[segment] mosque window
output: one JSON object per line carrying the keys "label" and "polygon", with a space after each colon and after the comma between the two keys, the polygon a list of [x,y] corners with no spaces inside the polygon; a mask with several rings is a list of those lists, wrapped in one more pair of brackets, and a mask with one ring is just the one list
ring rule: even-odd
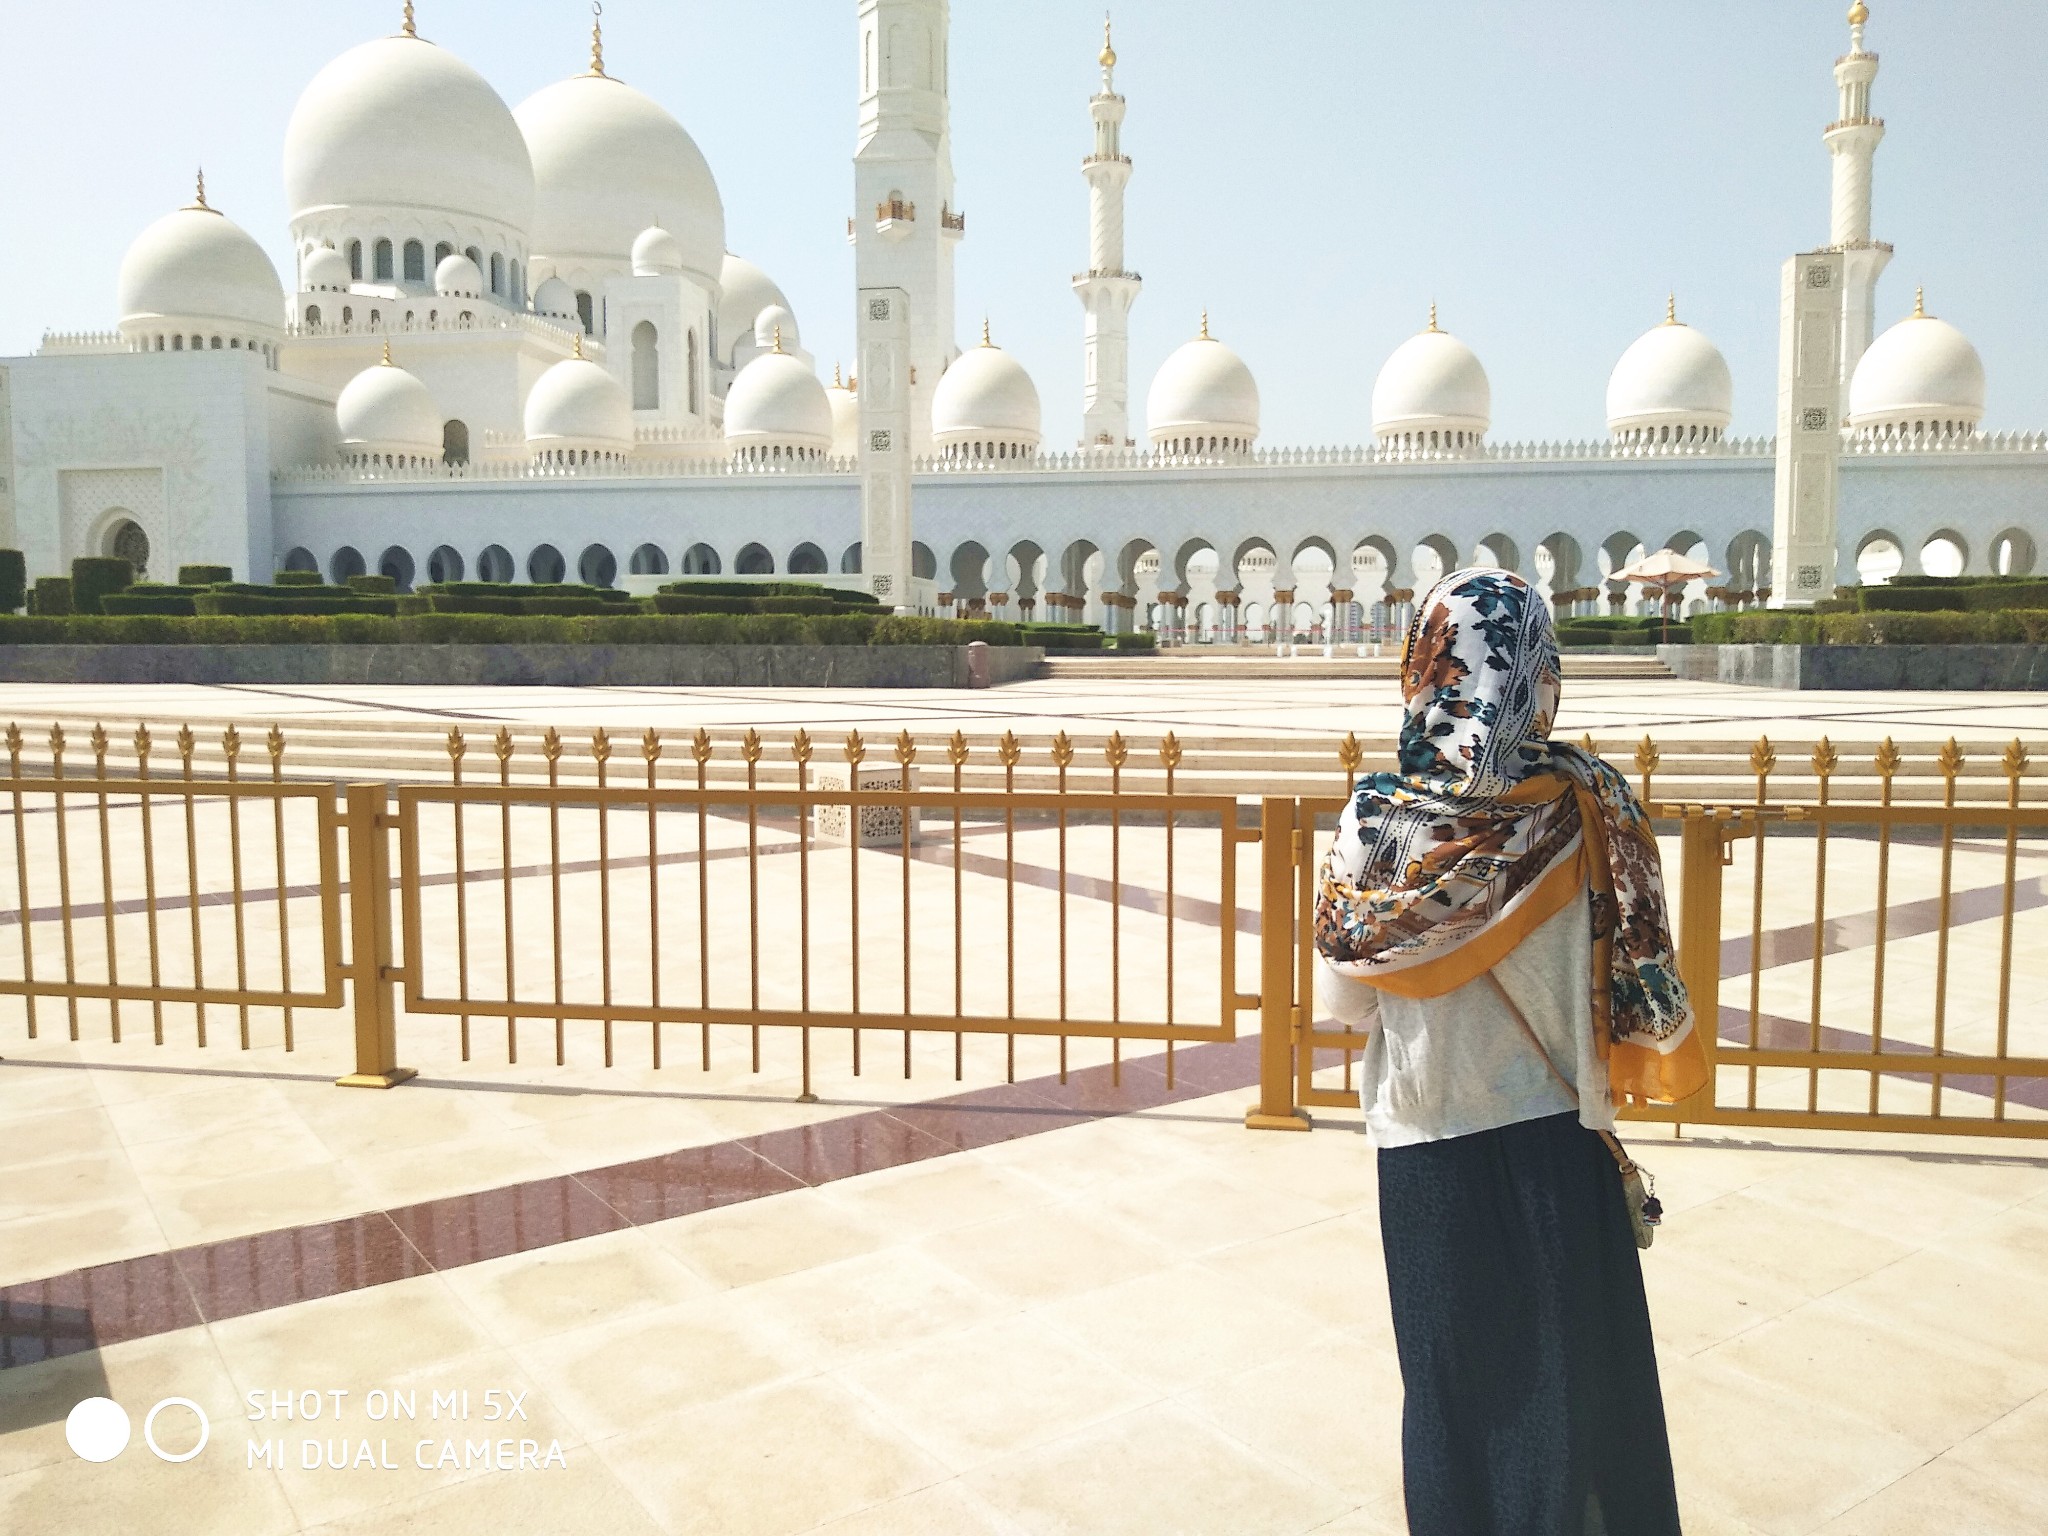
{"label": "mosque window", "polygon": [[515,568],[512,554],[502,546],[494,544],[486,547],[479,557],[478,568],[478,578],[485,582],[500,584],[512,582],[515,578]]}
{"label": "mosque window", "polygon": [[451,466],[468,464],[470,458],[470,433],[465,422],[458,419],[452,419],[444,425],[444,443],[443,462]]}
{"label": "mosque window", "polygon": [[347,253],[351,277],[355,282],[363,279],[363,248],[361,240],[353,240],[348,243]]}
{"label": "mosque window", "polygon": [[644,320],[636,325],[632,334],[632,381],[633,409],[638,410],[656,410],[660,407],[658,331],[653,322]]}
{"label": "mosque window", "polygon": [[669,560],[664,550],[658,544],[644,543],[634,550],[630,558],[629,571],[635,575],[665,575],[669,573]]}
{"label": "mosque window", "polygon": [[352,325],[353,321],[353,313],[352,306],[344,306],[342,313],[342,323],[344,327]]}
{"label": "mosque window", "polygon": [[594,313],[592,296],[588,292],[580,291],[576,293],[576,309],[585,335],[594,335]]}
{"label": "mosque window", "polygon": [[460,553],[451,547],[444,545],[436,548],[429,554],[428,565],[429,582],[436,584],[463,580],[465,566]]}
{"label": "mosque window", "polygon": [[511,295],[514,304],[523,305],[526,297],[523,285],[523,277],[521,263],[515,258],[509,266]]}
{"label": "mosque window", "polygon": [[426,271],[425,248],[421,241],[411,240],[404,245],[404,280],[413,283],[425,283],[427,275]]}
{"label": "mosque window", "polygon": [[529,580],[536,584],[550,585],[564,581],[566,569],[564,559],[559,550],[548,544],[542,544],[533,551],[529,558],[527,567]]}
{"label": "mosque window", "polygon": [[505,272],[503,254],[493,253],[490,258],[489,267],[489,277],[491,293],[503,297]]}
{"label": "mosque window", "polygon": [[350,578],[366,574],[366,563],[361,553],[353,547],[344,546],[335,552],[330,563],[330,574],[335,584],[345,584]]}
{"label": "mosque window", "polygon": [[374,280],[385,282],[391,281],[394,275],[393,260],[393,245],[389,239],[379,239],[374,248],[374,263],[373,268]]}
{"label": "mosque window", "polygon": [[436,267],[454,253],[454,248],[451,243],[441,242],[436,245],[434,258]]}
{"label": "mosque window", "polygon": [[736,560],[735,573],[739,575],[761,576],[774,574],[773,556],[766,548],[756,542],[742,549]]}

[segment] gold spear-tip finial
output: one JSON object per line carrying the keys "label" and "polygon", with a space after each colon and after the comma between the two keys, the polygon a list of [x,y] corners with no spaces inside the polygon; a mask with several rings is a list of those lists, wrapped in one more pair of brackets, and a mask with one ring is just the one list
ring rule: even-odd
{"label": "gold spear-tip finial", "polygon": [[1847,19],[1851,26],[1861,26],[1866,22],[1869,14],[1867,6],[1860,0],[1855,0],[1848,10]]}
{"label": "gold spear-tip finial", "polygon": [[1675,302],[1675,291],[1667,293],[1667,310],[1664,325],[1676,325],[1680,323],[1676,315]]}
{"label": "gold spear-tip finial", "polygon": [[196,179],[195,203],[186,206],[192,211],[218,212],[207,201],[203,167],[198,169]]}
{"label": "gold spear-tip finial", "polygon": [[584,358],[583,345],[583,335],[580,329],[574,333],[573,342],[573,358],[580,360]]}
{"label": "gold spear-tip finial", "polygon": [[1924,306],[1924,287],[1916,287],[1916,297],[1912,318],[1929,318]]}
{"label": "gold spear-tip finial", "polygon": [[993,346],[991,335],[989,318],[985,315],[983,320],[981,347],[988,348]]}
{"label": "gold spear-tip finial", "polygon": [[1205,306],[1202,312],[1201,317],[1200,331],[1197,339],[1214,339],[1210,336],[1208,311]]}
{"label": "gold spear-tip finial", "polygon": [[1437,333],[1441,330],[1438,321],[1438,309],[1437,304],[1433,299],[1430,304],[1427,332],[1432,333]]}
{"label": "gold spear-tip finial", "polygon": [[383,339],[381,366],[390,367],[395,367],[392,355],[391,346],[388,336]]}
{"label": "gold spear-tip finial", "polygon": [[839,362],[835,361],[834,380],[834,389],[842,389],[845,387],[842,379],[842,366]]}
{"label": "gold spear-tip finial", "polygon": [[593,0],[592,8],[593,16],[590,74],[595,77],[606,78],[606,72],[604,64],[602,30],[602,0]]}
{"label": "gold spear-tip finial", "polygon": [[410,38],[417,38],[415,10],[413,0],[405,0],[403,7],[403,17],[401,35]]}
{"label": "gold spear-tip finial", "polygon": [[1113,69],[1117,62],[1117,56],[1113,46],[1111,20],[1109,13],[1105,12],[1103,48],[1099,56],[1099,63],[1106,69]]}
{"label": "gold spear-tip finial", "polygon": [[784,353],[782,329],[779,324],[774,327],[773,351],[777,354]]}

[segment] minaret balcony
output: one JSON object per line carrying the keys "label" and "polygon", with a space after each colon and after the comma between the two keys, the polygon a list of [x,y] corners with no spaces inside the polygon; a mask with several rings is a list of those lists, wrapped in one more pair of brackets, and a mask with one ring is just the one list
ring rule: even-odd
{"label": "minaret balcony", "polygon": [[916,213],[914,202],[898,198],[891,198],[876,204],[876,232],[886,240],[900,241],[914,232]]}
{"label": "minaret balcony", "polygon": [[967,226],[965,211],[954,211],[942,204],[941,221],[941,231],[946,237],[957,239],[963,237]]}
{"label": "minaret balcony", "polygon": [[1863,128],[1883,129],[1885,125],[1884,118],[1867,117],[1839,120],[1828,125],[1823,130],[1823,135],[1832,134],[1846,129]]}

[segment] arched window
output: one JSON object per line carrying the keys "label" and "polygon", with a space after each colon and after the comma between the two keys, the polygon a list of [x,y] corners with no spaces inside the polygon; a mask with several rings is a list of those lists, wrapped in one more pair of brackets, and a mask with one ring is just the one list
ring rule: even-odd
{"label": "arched window", "polygon": [[375,245],[373,255],[373,277],[374,281],[387,282],[392,281],[394,276],[393,259],[393,243],[388,239],[379,239]]}
{"label": "arched window", "polygon": [[744,547],[736,558],[735,573],[744,576],[762,576],[774,574],[774,559],[767,549],[757,542]]}
{"label": "arched window", "polygon": [[123,516],[116,519],[107,528],[102,538],[102,553],[107,556],[124,560],[128,563],[135,579],[141,579],[146,575],[151,549],[147,535],[140,525],[130,517]]}
{"label": "arched window", "polygon": [[184,351],[184,336],[181,334],[172,337],[172,351]]}
{"label": "arched window", "polygon": [[510,297],[515,305],[523,306],[526,299],[522,266],[518,259],[513,259],[509,265]]}
{"label": "arched window", "polygon": [[707,544],[699,543],[691,546],[684,554],[681,565],[681,572],[686,575],[716,575],[722,572],[722,562],[717,552]]}
{"label": "arched window", "polygon": [[576,294],[576,308],[584,333],[588,335],[595,335],[593,297],[587,292],[579,290]]}
{"label": "arched window", "polygon": [[349,579],[367,573],[364,558],[354,547],[343,546],[332,556],[329,567],[331,579],[337,584],[345,584]]}
{"label": "arched window", "polygon": [[634,410],[657,410],[660,404],[658,331],[651,321],[643,320],[635,326],[632,335],[632,402]]}
{"label": "arched window", "polygon": [[491,544],[480,554],[478,564],[478,578],[483,582],[503,584],[513,582],[516,574],[514,560],[508,550],[498,544]]}
{"label": "arched window", "polygon": [[797,547],[790,555],[787,568],[789,575],[822,575],[827,573],[827,562],[823,551],[814,543],[806,543]]}
{"label": "arched window", "polygon": [[564,580],[566,568],[564,559],[559,550],[549,544],[542,544],[533,550],[527,563],[528,580],[536,584],[557,584]]}
{"label": "arched window", "polygon": [[408,593],[412,591],[415,569],[413,557],[402,547],[393,546],[385,550],[379,560],[379,574],[391,579],[400,593]]}
{"label": "arched window", "polygon": [[354,319],[352,306],[344,306],[342,313],[342,322],[345,327],[352,325]]}
{"label": "arched window", "polygon": [[223,350],[223,338],[217,335],[211,337],[210,350]]}
{"label": "arched window", "polygon": [[658,544],[644,543],[635,549],[630,558],[629,570],[632,575],[665,575],[669,573],[669,561],[665,552]]}
{"label": "arched window", "polygon": [[433,550],[428,559],[428,578],[430,583],[453,582],[463,580],[464,562],[459,552],[449,546],[443,545]]}
{"label": "arched window", "polygon": [[617,562],[611,551],[603,545],[594,544],[586,547],[579,558],[578,572],[580,580],[586,585],[607,588],[612,587],[617,575]]}
{"label": "arched window", "polygon": [[444,442],[443,463],[450,465],[466,465],[470,459],[470,433],[465,423],[459,419],[452,419],[444,424]]}
{"label": "arched window", "polygon": [[320,308],[317,304],[308,306],[305,313],[305,320],[308,325],[316,327],[320,326],[322,322],[322,313]]}
{"label": "arched window", "polygon": [[479,248],[473,246],[465,249],[464,255],[477,267],[481,274],[485,269],[485,259]]}
{"label": "arched window", "polygon": [[434,262],[437,269],[440,263],[455,252],[451,243],[442,242],[435,245]]}
{"label": "arched window", "polygon": [[857,541],[843,553],[840,565],[840,574],[862,574],[862,545]]}
{"label": "arched window", "polygon": [[411,283],[424,283],[427,279],[425,249],[423,243],[417,240],[409,240],[404,247],[404,281]]}
{"label": "arched window", "polygon": [[348,243],[347,256],[352,281],[361,281],[363,277],[363,246],[361,240],[353,240]]}
{"label": "arched window", "polygon": [[504,297],[505,290],[504,286],[505,272],[504,259],[501,253],[493,253],[490,258],[489,269],[489,279],[491,292],[497,296]]}
{"label": "arched window", "polygon": [[701,414],[699,345],[697,333],[694,328],[688,332],[686,354],[688,410],[694,415]]}
{"label": "arched window", "polygon": [[317,558],[308,550],[302,547],[294,547],[286,554],[282,568],[287,571],[300,572],[317,572],[319,568]]}

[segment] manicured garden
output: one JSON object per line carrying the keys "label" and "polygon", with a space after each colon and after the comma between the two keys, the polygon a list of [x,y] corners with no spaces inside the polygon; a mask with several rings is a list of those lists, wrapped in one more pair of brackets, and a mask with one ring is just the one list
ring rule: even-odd
{"label": "manicured garden", "polygon": [[1838,588],[1836,596],[1808,610],[1759,610],[1698,615],[1690,621],[1691,639],[1697,643],[1848,646],[1855,645],[1959,645],[2048,643],[2048,579],[2030,576],[1976,576],[1940,577],[1900,575],[1883,585]]}

